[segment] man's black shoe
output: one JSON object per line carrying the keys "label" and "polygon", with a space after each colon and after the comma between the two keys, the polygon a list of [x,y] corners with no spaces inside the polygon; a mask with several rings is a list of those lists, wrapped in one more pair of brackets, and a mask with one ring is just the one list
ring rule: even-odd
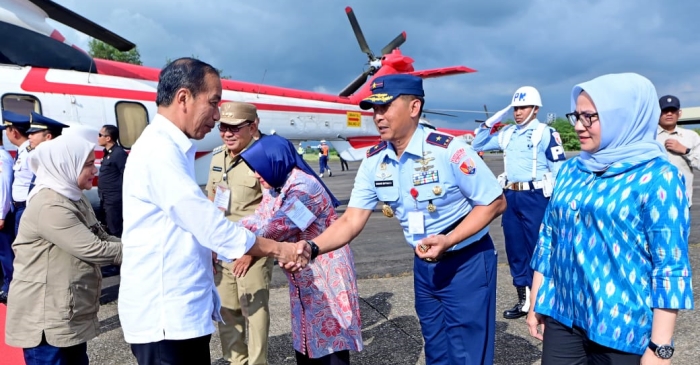
{"label": "man's black shoe", "polygon": [[0,291],[0,303],[7,304],[8,294],[6,292],[2,291]]}

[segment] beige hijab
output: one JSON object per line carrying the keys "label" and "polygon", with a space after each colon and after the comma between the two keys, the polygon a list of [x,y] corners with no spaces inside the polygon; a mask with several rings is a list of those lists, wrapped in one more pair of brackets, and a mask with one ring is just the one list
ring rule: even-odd
{"label": "beige hijab", "polygon": [[64,135],[52,140],[43,142],[32,152],[29,158],[29,166],[36,176],[34,187],[27,197],[27,202],[41,190],[47,188],[55,191],[73,201],[81,200],[82,190],[78,185],[78,178],[89,155],[96,145],[77,135]]}

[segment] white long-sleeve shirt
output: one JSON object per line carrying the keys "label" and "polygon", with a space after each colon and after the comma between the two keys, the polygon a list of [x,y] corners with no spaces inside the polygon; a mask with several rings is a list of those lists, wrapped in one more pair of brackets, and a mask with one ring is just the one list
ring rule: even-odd
{"label": "white long-sleeve shirt", "polygon": [[700,137],[695,131],[683,128],[677,126],[673,132],[669,132],[658,126],[657,135],[657,141],[663,145],[667,139],[675,139],[687,148],[691,148],[689,154],[679,154],[666,150],[669,161],[679,169],[683,174],[685,178],[686,191],[686,195],[688,199],[689,206],[692,206],[694,169],[700,168]]}
{"label": "white long-sleeve shirt", "polygon": [[134,344],[157,342],[165,339],[176,340],[200,337],[214,332],[213,320],[219,320],[220,301],[214,283],[212,263],[212,251],[229,258],[239,258],[255,243],[255,235],[238,224],[228,220],[202,192],[195,179],[194,162],[195,146],[174,124],[158,113],[132,148],[124,173],[123,192],[124,229],[122,236],[123,254],[118,310],[126,342]]}
{"label": "white long-sleeve shirt", "polygon": [[12,203],[13,166],[14,162],[10,154],[0,144],[0,219],[6,219],[7,214],[10,212]]}

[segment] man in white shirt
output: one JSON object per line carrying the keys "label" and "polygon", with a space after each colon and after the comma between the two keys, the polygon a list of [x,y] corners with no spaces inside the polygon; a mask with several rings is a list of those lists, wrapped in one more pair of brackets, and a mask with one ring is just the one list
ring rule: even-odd
{"label": "man in white shirt", "polygon": [[194,160],[196,149],[190,139],[202,139],[213,128],[220,117],[219,107],[222,91],[220,76],[212,66],[192,58],[183,58],[172,62],[161,71],[157,93],[158,113],[133,146],[124,172],[123,193],[124,229],[122,237],[123,255],[118,308],[124,335],[140,365],[169,364],[210,364],[209,341],[215,329],[212,319],[220,321],[220,300],[214,284],[212,251],[220,258],[235,259],[245,254],[275,257],[281,262],[298,262],[295,270],[307,264],[310,253],[308,245],[276,242],[256,236],[238,224],[227,219],[203,193],[195,181]]}
{"label": "man in white shirt", "polygon": [[685,177],[686,193],[690,207],[692,204],[693,180],[693,168],[700,168],[700,136],[694,131],[676,126],[681,114],[680,102],[677,97],[670,95],[666,95],[659,99],[661,113],[657,135],[657,141],[661,143],[666,148],[669,161],[681,171]]}

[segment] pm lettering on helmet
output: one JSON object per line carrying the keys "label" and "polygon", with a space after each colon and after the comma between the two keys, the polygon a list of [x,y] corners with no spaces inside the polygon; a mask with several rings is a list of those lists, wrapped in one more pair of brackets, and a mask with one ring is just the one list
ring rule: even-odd
{"label": "pm lettering on helmet", "polygon": [[526,97],[527,94],[525,93],[515,93],[513,100],[514,101],[524,101]]}

